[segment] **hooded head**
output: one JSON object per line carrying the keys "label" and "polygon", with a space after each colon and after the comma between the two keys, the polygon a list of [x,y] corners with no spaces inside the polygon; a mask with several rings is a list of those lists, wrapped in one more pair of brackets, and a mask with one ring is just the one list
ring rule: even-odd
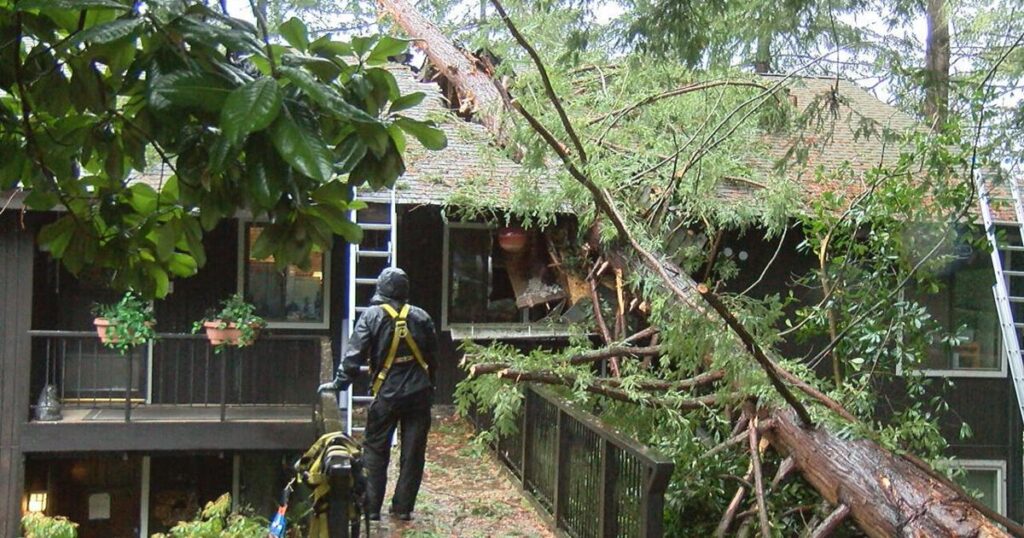
{"label": "hooded head", "polygon": [[386,268],[379,275],[375,293],[371,300],[371,304],[379,304],[387,302],[405,303],[407,301],[409,292],[409,282],[408,277],[402,269],[396,268]]}

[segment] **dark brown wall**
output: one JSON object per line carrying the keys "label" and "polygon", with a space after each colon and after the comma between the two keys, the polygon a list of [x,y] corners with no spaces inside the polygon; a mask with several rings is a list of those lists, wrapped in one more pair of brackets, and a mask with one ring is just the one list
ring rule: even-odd
{"label": "dark brown wall", "polygon": [[20,430],[27,417],[29,407],[30,343],[28,333],[31,325],[34,251],[31,230],[23,231],[17,213],[9,211],[0,216],[0,536],[17,536],[20,531],[20,510],[23,475],[23,457],[20,447]]}
{"label": "dark brown wall", "polygon": [[441,323],[443,268],[443,241],[444,225],[439,207],[419,206],[406,209],[400,213],[399,232],[398,265],[406,271],[410,279],[410,302],[424,309],[432,317],[439,332],[439,362],[436,403],[451,403],[456,383],[465,376],[457,366],[462,354],[451,338],[450,332],[440,332]]}

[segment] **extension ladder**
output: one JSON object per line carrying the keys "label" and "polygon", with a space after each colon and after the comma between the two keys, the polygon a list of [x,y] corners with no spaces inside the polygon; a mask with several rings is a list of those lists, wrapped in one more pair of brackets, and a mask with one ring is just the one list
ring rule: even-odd
{"label": "extension ladder", "polygon": [[1014,178],[1008,179],[1010,197],[993,195],[985,175],[979,173],[975,180],[980,208],[987,237],[992,248],[991,257],[996,282],[992,287],[1000,325],[1004,350],[1022,418],[1024,420],[1024,364],[1021,349],[1021,340],[1024,323],[1015,321],[1011,304],[1024,304],[1024,297],[1014,295],[1009,279],[1019,279],[1024,286],[1024,270],[1014,270],[1004,269],[1001,253],[1024,252],[1023,246],[1008,244],[998,238],[995,221],[992,210],[992,201],[1012,201],[1016,221],[1009,223],[1018,229],[1022,243],[1024,245],[1024,205],[1020,186]]}
{"label": "extension ladder", "polygon": [[[394,189],[387,193],[373,192],[366,195],[356,195],[356,199],[367,203],[367,208],[350,212],[350,219],[363,230],[363,239],[358,243],[348,244],[347,313],[342,332],[342,354],[345,349],[350,335],[360,314],[368,308],[370,298],[375,290],[379,273],[384,267],[397,267],[397,230],[396,193]],[[342,406],[346,435],[366,429],[353,425],[353,408],[358,405],[368,405],[374,398],[368,394],[356,394],[354,383],[345,392],[339,400]],[[370,369],[365,365],[362,370],[365,374]]]}

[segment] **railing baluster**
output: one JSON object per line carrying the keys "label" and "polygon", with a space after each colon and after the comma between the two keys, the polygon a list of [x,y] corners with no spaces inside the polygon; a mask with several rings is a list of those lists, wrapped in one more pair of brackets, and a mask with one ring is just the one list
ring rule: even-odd
{"label": "railing baluster", "polygon": [[126,364],[125,401],[125,422],[131,422],[131,396],[133,364],[134,352],[134,348],[132,348],[124,355],[127,359]]}
{"label": "railing baluster", "polygon": [[227,358],[231,355],[230,346],[224,346],[224,349],[222,350],[220,359],[221,365],[221,391],[220,414],[220,421],[224,422],[226,418],[227,388]]}

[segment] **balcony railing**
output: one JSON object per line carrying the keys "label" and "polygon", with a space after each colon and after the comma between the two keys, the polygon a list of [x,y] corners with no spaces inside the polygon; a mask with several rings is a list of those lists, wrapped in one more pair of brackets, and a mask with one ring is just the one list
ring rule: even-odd
{"label": "balcony railing", "polygon": [[226,347],[218,354],[203,335],[160,333],[154,342],[123,355],[102,345],[93,331],[30,331],[33,345],[32,393],[36,398],[48,384],[61,402],[64,421],[146,421],[313,420],[317,401],[316,388],[320,379],[322,336],[263,334],[251,346],[243,348]]}
{"label": "balcony railing", "polygon": [[[528,384],[524,389],[524,403],[518,418],[518,429],[515,434],[501,437],[494,446],[499,457],[552,520],[558,529],[569,536],[583,538],[660,538],[663,534],[663,513],[665,491],[675,466],[671,460],[604,425],[598,418],[558,397],[552,390]],[[474,418],[478,427],[488,428],[492,421],[488,415],[476,414]]]}

